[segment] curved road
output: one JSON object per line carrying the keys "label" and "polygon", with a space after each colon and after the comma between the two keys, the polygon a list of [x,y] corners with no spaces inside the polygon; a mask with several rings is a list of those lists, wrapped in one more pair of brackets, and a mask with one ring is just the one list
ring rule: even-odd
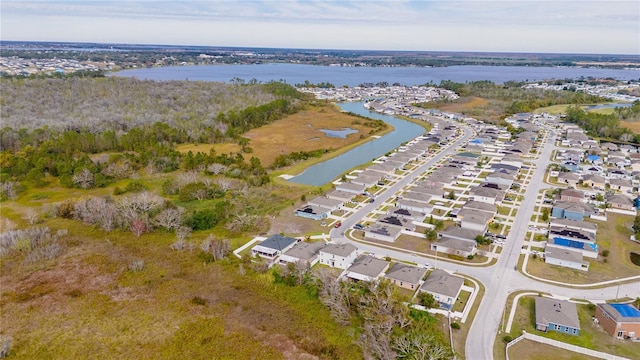
{"label": "curved road", "polygon": [[[437,264],[438,268],[470,275],[485,285],[485,294],[492,294],[483,298],[470,329],[465,346],[466,358],[470,360],[485,360],[493,358],[493,347],[503,316],[507,299],[510,293],[521,290],[528,290],[552,293],[555,296],[570,298],[581,298],[599,302],[617,297],[633,297],[640,296],[640,281],[636,282],[594,289],[578,289],[559,286],[532,279],[515,270],[519,258],[529,222],[534,210],[538,193],[544,185],[543,178],[555,141],[555,134],[548,131],[544,147],[537,158],[531,162],[536,166],[525,193],[510,232],[507,237],[503,250],[496,264],[489,267],[476,267],[442,261]],[[344,230],[349,231],[356,223],[413,180],[414,176],[422,173],[469,140],[473,133],[468,127],[462,127],[466,133],[424,164],[376,196],[375,201],[362,207],[342,222],[341,228],[331,230],[330,235],[333,240],[352,243],[362,251],[378,254],[400,260],[418,263],[427,263],[434,260],[430,257],[426,257],[419,254],[386,248],[354,241],[344,236]]]}

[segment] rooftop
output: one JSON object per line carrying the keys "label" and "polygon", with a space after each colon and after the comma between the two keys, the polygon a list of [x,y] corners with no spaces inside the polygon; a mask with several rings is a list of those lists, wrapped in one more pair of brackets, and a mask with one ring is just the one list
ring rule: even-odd
{"label": "rooftop", "polygon": [[580,324],[577,313],[576,304],[565,300],[561,300],[542,297],[535,297],[535,308],[536,324],[543,324],[547,325],[550,323],[567,326],[573,328],[580,329]]}
{"label": "rooftop", "polygon": [[421,290],[435,293],[454,298],[457,297],[464,283],[464,279],[460,277],[451,275],[443,270],[437,269],[430,274],[421,287]]}
{"label": "rooftop", "polygon": [[422,268],[405,264],[399,263],[395,263],[385,276],[389,278],[404,282],[417,284],[424,276],[427,270]]}

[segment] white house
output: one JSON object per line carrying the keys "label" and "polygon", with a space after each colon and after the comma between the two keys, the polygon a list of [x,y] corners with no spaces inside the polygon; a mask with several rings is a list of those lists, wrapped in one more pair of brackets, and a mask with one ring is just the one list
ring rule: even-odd
{"label": "white house", "polygon": [[345,243],[343,244],[330,244],[319,250],[319,263],[332,267],[343,269],[347,269],[357,257],[357,248],[353,245]]}

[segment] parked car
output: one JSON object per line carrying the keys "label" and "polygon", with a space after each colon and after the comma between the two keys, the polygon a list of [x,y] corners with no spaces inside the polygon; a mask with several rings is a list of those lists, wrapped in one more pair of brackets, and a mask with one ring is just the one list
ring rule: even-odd
{"label": "parked car", "polygon": [[361,224],[358,223],[354,225],[354,229],[356,229],[360,230],[364,228],[365,227]]}
{"label": "parked car", "polygon": [[337,222],[334,226],[335,228],[339,228],[341,226],[341,222]]}

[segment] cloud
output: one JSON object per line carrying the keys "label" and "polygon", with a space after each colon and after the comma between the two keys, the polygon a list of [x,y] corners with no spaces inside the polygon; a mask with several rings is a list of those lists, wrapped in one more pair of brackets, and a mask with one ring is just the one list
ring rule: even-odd
{"label": "cloud", "polygon": [[203,1],[0,1],[3,40],[34,40],[184,44],[232,46],[378,49],[485,51],[610,52],[636,54],[640,52],[639,36],[640,12],[636,1],[406,1],[399,0],[373,1],[358,0],[350,1],[304,0],[235,1],[229,0]]}

